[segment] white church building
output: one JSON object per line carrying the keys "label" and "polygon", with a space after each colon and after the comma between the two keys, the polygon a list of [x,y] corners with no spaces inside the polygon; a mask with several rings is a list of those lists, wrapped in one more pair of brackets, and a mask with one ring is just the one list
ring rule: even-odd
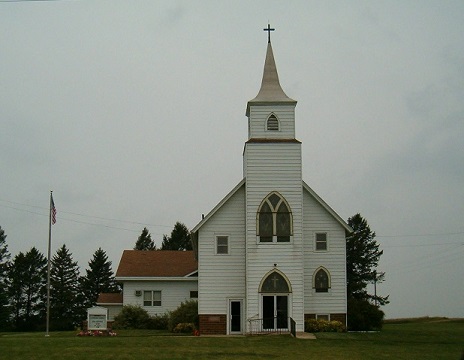
{"label": "white church building", "polygon": [[127,250],[123,253],[115,279],[124,283],[124,294],[117,306],[132,304],[144,307],[151,315],[160,314],[173,310],[183,301],[198,298],[200,334],[244,334],[253,331],[288,330],[293,319],[297,331],[304,331],[304,320],[310,318],[337,320],[346,324],[347,303],[346,286],[346,233],[352,231],[341,217],[302,180],[302,161],[301,142],[295,138],[295,109],[297,102],[286,95],[281,88],[269,37],[261,87],[256,97],[248,102],[246,112],[248,119],[248,136],[243,153],[243,179],[192,230],[193,252],[151,251]]}
{"label": "white church building", "polygon": [[303,181],[301,142],[297,140],[295,132],[295,109],[297,102],[286,95],[280,85],[271,43],[269,38],[261,87],[256,97],[248,102],[246,112],[248,119],[248,136],[243,153],[243,179],[192,230],[193,245],[198,264],[198,292],[200,333],[205,334],[243,334],[256,328],[264,330],[290,329],[290,319],[296,321],[296,331],[304,331],[304,320],[310,318],[337,320],[346,324],[347,303],[346,288],[346,233],[352,231],[344,220]]}

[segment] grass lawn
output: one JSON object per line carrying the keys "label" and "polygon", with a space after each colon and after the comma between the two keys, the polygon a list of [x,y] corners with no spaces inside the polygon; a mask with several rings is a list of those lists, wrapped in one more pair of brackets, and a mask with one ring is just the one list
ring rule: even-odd
{"label": "grass lawn", "polygon": [[391,322],[384,325],[384,329],[379,333],[331,333],[317,334],[317,340],[309,340],[295,339],[287,335],[275,335],[244,337],[185,337],[165,336],[155,331],[120,331],[116,337],[77,337],[75,332],[53,332],[46,338],[43,333],[0,333],[0,359],[61,359],[69,360],[80,359],[196,359],[341,359],[460,359],[464,346],[464,319],[455,320],[447,319],[425,318],[412,321]]}

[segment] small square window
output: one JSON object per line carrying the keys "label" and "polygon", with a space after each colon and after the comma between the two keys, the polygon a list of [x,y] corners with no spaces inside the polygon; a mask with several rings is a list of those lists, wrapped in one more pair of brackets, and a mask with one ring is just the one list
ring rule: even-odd
{"label": "small square window", "polygon": [[317,314],[316,317],[317,320],[324,320],[328,321],[330,320],[330,316],[327,314]]}
{"label": "small square window", "polygon": [[316,233],[316,250],[327,250],[327,234],[325,233]]}
{"label": "small square window", "polygon": [[219,254],[228,254],[228,236],[217,236],[216,241],[216,253]]}
{"label": "small square window", "polygon": [[144,291],[143,294],[144,298],[143,299],[143,305],[146,306],[161,306],[161,291]]}
{"label": "small square window", "polygon": [[197,299],[198,297],[198,291],[190,291],[190,298],[193,299]]}

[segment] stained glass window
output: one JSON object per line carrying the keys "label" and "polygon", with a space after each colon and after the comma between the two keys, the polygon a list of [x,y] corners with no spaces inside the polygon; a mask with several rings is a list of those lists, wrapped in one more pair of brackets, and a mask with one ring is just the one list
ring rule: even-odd
{"label": "stained glass window", "polygon": [[261,242],[289,242],[292,234],[292,215],[287,204],[282,196],[277,193],[273,192],[264,199],[257,214],[258,219],[257,223],[258,227],[257,232]]}
{"label": "stained glass window", "polygon": [[286,280],[282,275],[275,271],[274,271],[269,275],[267,277],[262,284],[261,289],[260,291],[264,293],[288,293],[290,292],[288,284]]}
{"label": "stained glass window", "polygon": [[328,292],[329,284],[329,276],[327,272],[323,269],[319,269],[316,274],[314,278],[315,279],[315,283],[314,285],[316,292]]}

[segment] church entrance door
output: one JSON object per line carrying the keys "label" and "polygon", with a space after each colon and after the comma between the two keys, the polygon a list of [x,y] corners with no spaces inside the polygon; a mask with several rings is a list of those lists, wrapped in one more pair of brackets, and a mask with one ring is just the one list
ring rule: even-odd
{"label": "church entrance door", "polygon": [[229,305],[230,306],[229,311],[230,318],[229,319],[229,327],[230,333],[236,333],[234,334],[242,333],[242,310],[241,312],[242,305],[242,301],[240,300],[230,300]]}
{"label": "church entrance door", "polygon": [[262,300],[263,329],[267,330],[288,329],[288,295],[263,295]]}

